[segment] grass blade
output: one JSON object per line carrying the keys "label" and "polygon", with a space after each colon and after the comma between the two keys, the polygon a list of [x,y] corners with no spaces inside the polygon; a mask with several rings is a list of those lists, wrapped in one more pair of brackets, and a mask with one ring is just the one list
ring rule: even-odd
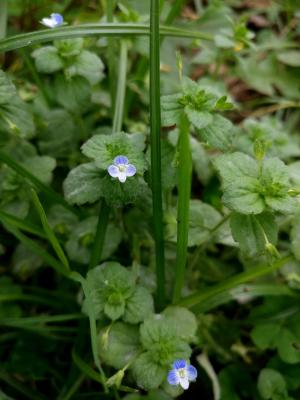
{"label": "grass blade", "polygon": [[90,332],[92,351],[94,362],[98,369],[101,375],[102,379],[102,383],[105,393],[108,393],[108,388],[106,382],[106,377],[99,360],[99,349],[98,342],[99,342],[98,338],[96,320],[94,306],[93,301],[90,295],[91,289],[86,279],[83,278],[80,274],[76,272],[72,272],[70,276],[72,279],[80,283],[82,287],[87,303],[87,307],[89,319],[90,327]]}
{"label": "grass blade", "polygon": [[43,248],[34,241],[23,234],[17,229],[6,223],[2,222],[6,230],[7,230],[12,234],[29,249],[40,257],[42,258],[46,265],[50,266],[56,270],[59,273],[67,277],[69,275],[66,271],[65,267],[59,262]]}
{"label": "grass blade", "polygon": [[160,5],[159,0],[151,0],[150,39],[150,135],[151,157],[151,184],[153,200],[153,222],[155,246],[156,271],[157,283],[157,304],[159,309],[162,309],[165,303],[165,268],[164,245],[163,222],[162,193],[161,168],[161,144],[160,140],[161,120],[160,91],[160,24],[159,20],[160,14]]}
{"label": "grass blade", "polygon": [[182,306],[191,307],[195,306],[200,305],[204,302],[222,293],[260,277],[269,274],[274,271],[280,268],[293,259],[289,256],[281,259],[271,265],[265,266],[266,265],[255,267],[257,268],[251,268],[251,270],[243,272],[232,277],[227,279],[226,280],[207,289],[202,289],[201,292],[198,292],[181,300],[177,304]]}
{"label": "grass blade", "polygon": [[4,370],[0,370],[0,380],[1,380],[16,390],[20,393],[27,398],[31,400],[46,400],[46,398],[42,395],[30,389],[27,385],[23,384],[17,380],[12,377],[11,374],[6,373]]}
{"label": "grass blade", "polygon": [[126,41],[122,40],[120,46],[119,68],[118,75],[118,81],[116,95],[114,114],[113,125],[113,133],[120,132],[122,128],[124,109],[126,89],[127,62],[128,58],[128,45]]}
{"label": "grass blade", "polygon": [[179,129],[179,167],[178,190],[177,228],[177,240],[176,257],[175,278],[173,296],[173,302],[175,303],[179,301],[184,283],[185,274],[187,259],[188,231],[189,227],[189,210],[191,187],[192,163],[189,133],[189,122],[185,114],[182,114]]}
{"label": "grass blade", "polygon": [[51,200],[56,203],[58,203],[73,213],[80,216],[81,212],[75,209],[66,202],[62,196],[55,192],[52,188],[47,186],[27,170],[21,165],[14,160],[7,154],[0,150],[0,161],[7,165],[34,185],[36,189],[40,190],[45,193],[46,196]]}
{"label": "grass blade", "polygon": [[109,218],[110,208],[107,204],[105,200],[103,199],[101,203],[101,206],[98,218],[96,233],[94,241],[94,245],[92,251],[89,265],[89,269],[91,269],[95,267],[99,262],[102,254],[106,231],[108,223]]}
{"label": "grass blade", "polygon": [[[112,23],[102,23],[100,24],[84,24],[76,26],[69,26],[58,28],[51,30],[48,29],[16,35],[2,40],[0,40],[0,52],[4,52],[13,50],[24,47],[31,46],[35,44],[48,42],[53,40],[91,36],[117,37],[132,36],[149,36],[149,25],[145,24]],[[197,31],[190,31],[185,29],[162,26],[161,28],[160,35],[164,36],[177,37],[196,39],[213,40],[211,35]]]}
{"label": "grass blade", "polygon": [[54,250],[61,262],[64,266],[66,270],[66,272],[70,272],[70,268],[68,260],[53,231],[50,225],[49,224],[46,214],[36,192],[32,189],[31,188],[31,193],[34,205],[39,215],[46,235]]}
{"label": "grass blade", "polygon": [[0,212],[0,221],[4,222],[4,223],[12,225],[19,229],[44,239],[46,236],[44,232],[38,227],[33,224],[32,224],[27,221],[25,221],[5,212],[1,211]]}

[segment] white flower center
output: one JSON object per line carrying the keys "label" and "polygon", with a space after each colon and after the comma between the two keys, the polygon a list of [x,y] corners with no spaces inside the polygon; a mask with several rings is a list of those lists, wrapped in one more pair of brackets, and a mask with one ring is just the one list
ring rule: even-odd
{"label": "white flower center", "polygon": [[179,370],[178,368],[178,373],[180,378],[185,378],[186,372],[185,374],[185,369],[184,368],[180,368]]}
{"label": "white flower center", "polygon": [[126,170],[126,166],[123,164],[118,166],[120,172],[125,172]]}

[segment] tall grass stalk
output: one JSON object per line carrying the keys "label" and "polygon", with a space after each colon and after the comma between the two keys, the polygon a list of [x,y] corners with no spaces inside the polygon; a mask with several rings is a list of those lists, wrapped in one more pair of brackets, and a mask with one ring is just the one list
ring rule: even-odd
{"label": "tall grass stalk", "polygon": [[153,223],[155,246],[156,276],[157,276],[157,305],[160,310],[165,302],[165,265],[164,246],[163,223],[162,191],[161,170],[161,144],[160,140],[161,118],[160,93],[160,23],[159,19],[160,15],[160,0],[151,0],[150,23],[150,128],[151,132],[150,136],[151,152],[151,184],[153,200]]}

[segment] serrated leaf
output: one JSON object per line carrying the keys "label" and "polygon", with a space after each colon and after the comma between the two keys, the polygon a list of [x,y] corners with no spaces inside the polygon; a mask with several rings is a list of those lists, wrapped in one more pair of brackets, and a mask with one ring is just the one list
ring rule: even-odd
{"label": "serrated leaf", "polygon": [[189,120],[197,129],[201,129],[206,127],[210,124],[211,124],[213,120],[213,116],[210,112],[206,111],[198,111],[188,106],[185,107],[185,112]]}
{"label": "serrated leaf", "polygon": [[92,290],[91,295],[95,308],[96,318],[101,318],[103,311],[111,320],[116,320],[124,315],[126,302],[134,294],[135,285],[134,276],[131,271],[125,268],[118,263],[114,262],[106,262],[88,272],[87,279]]}
{"label": "serrated leaf", "polygon": [[95,135],[85,143],[83,144],[82,149],[83,154],[94,160],[97,167],[106,170],[113,162],[114,158],[120,155],[126,156],[128,159],[130,164],[133,164],[136,168],[137,174],[142,175],[146,168],[144,155],[139,142],[135,143],[133,135],[122,133],[116,133],[118,134],[106,135]]}
{"label": "serrated leaf", "polygon": [[166,377],[167,370],[159,364],[154,362],[149,352],[145,352],[138,357],[133,363],[131,367],[132,374],[136,382],[139,387],[145,390],[157,389]]}
{"label": "serrated leaf", "polygon": [[104,65],[101,59],[95,54],[87,50],[83,50],[78,56],[72,64],[65,72],[71,76],[79,75],[87,79],[91,85],[95,85],[96,83],[100,82],[104,75],[103,70],[104,72]]}
{"label": "serrated leaf", "polygon": [[152,296],[149,291],[145,288],[141,286],[137,286],[132,295],[126,302],[126,307],[124,317],[124,321],[132,324],[136,324],[144,320],[149,315],[153,314],[154,310],[154,304]]}
{"label": "serrated leaf", "polygon": [[101,196],[103,192],[102,186],[101,171],[96,167],[94,163],[86,163],[78,166],[71,170],[63,183],[64,195],[66,199],[69,203],[74,204],[81,205],[87,203],[93,203],[98,200]]}
{"label": "serrated leaf", "polygon": [[32,157],[28,158],[22,163],[28,171],[44,183],[50,183],[52,179],[52,173],[56,166],[56,160],[51,157],[47,156],[34,156],[36,157]]}
{"label": "serrated leaf", "polygon": [[205,143],[214,148],[218,149],[222,151],[228,151],[232,146],[232,142],[234,135],[234,127],[232,123],[227,119],[217,114],[213,115],[212,122],[203,128],[196,131],[199,136]]}

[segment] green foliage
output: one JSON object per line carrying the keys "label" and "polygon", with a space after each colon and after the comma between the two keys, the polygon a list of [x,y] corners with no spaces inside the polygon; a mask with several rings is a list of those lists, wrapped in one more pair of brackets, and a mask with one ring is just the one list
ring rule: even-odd
{"label": "green foliage", "polygon": [[223,200],[226,206],[232,210],[242,214],[259,214],[268,209],[285,213],[291,213],[295,211],[296,207],[296,201],[288,193],[290,186],[288,169],[284,163],[278,158],[272,158],[264,160],[261,165],[252,158],[245,154],[238,152],[230,154],[222,155],[215,160],[215,165],[222,179],[224,193]]}
{"label": "green foliage", "polygon": [[[61,400],[91,398],[133,400],[170,400],[174,398],[198,398],[220,400],[296,400],[300,398],[300,334],[299,311],[300,268],[300,229],[299,52],[299,1],[188,1],[133,0],[89,2],[64,0],[51,4],[45,0],[5,0],[0,3],[0,147],[0,399]],[[181,385],[171,385],[167,379],[175,361],[182,359],[198,368],[198,377],[185,395]],[[137,169],[124,183],[111,176],[108,169],[121,154]],[[49,30],[38,22],[52,13],[62,13],[66,25]]]}

